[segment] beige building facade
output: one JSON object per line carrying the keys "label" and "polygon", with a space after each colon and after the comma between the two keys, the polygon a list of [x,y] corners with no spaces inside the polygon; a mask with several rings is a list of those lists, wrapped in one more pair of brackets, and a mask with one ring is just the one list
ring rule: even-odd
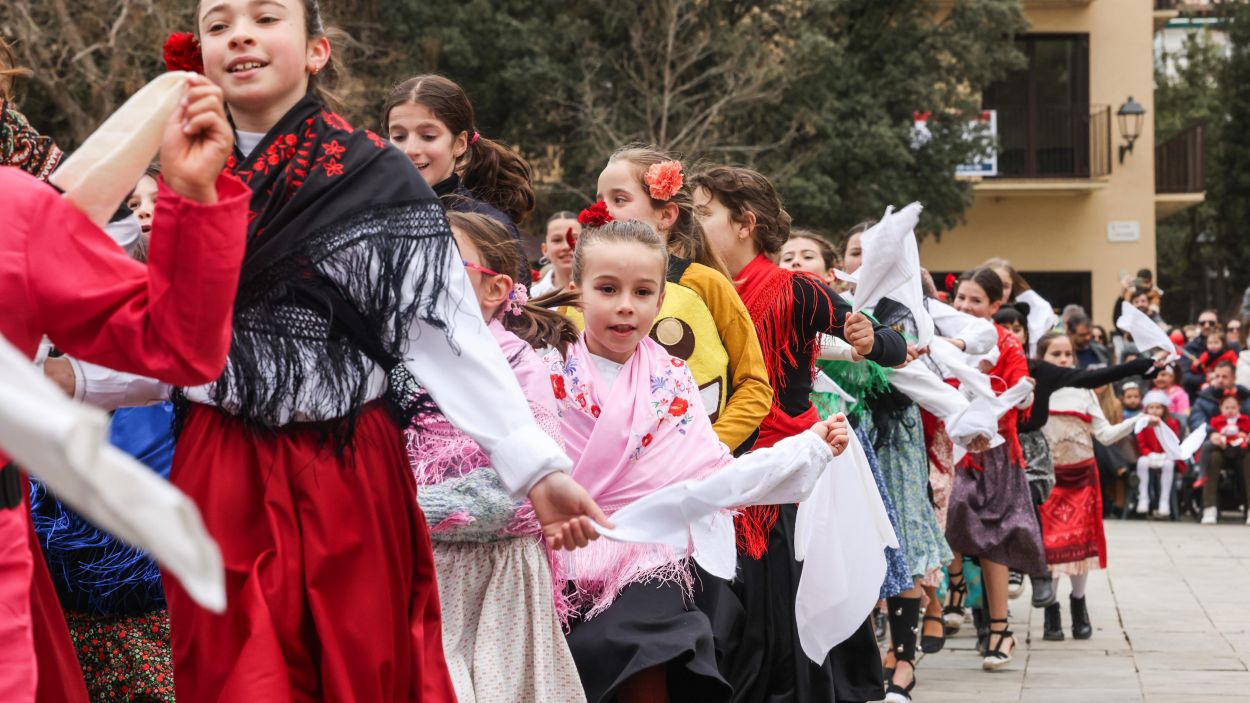
{"label": "beige building facade", "polygon": [[[921,263],[935,273],[960,272],[994,256],[1008,259],[1058,309],[1069,303],[1083,304],[1099,324],[1109,324],[1123,277],[1144,268],[1156,271],[1155,220],[1201,201],[1200,176],[1157,173],[1153,118],[1153,35],[1171,13],[1170,3],[1157,0],[1024,0],[1030,30],[1018,40],[1029,66],[985,91],[982,106],[996,111],[998,141],[997,176],[979,177],[974,185],[975,202],[966,213],[966,222],[936,239],[930,236],[921,244]],[[1131,151],[1120,155],[1127,140],[1116,113],[1131,99],[1146,110]],[[1187,158],[1183,148],[1195,142],[1191,134],[1187,144],[1166,146],[1171,171]],[[1181,167],[1201,168],[1190,160]]]}

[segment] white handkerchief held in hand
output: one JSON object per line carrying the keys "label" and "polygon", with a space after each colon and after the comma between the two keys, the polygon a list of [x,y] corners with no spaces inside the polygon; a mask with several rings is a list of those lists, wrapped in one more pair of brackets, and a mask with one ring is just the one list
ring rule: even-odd
{"label": "white handkerchief held in hand", "polygon": [[860,628],[877,603],[886,568],[884,548],[899,546],[863,449],[853,433],[847,448],[820,477],[808,500],[800,504],[795,529],[796,558],[804,562],[795,604],[796,622],[801,646],[810,660],[821,663],[833,647],[844,641]]}
{"label": "white handkerchief held in hand", "polygon": [[947,431],[953,442],[953,461],[957,465],[967,453],[967,446],[978,437],[990,437],[990,448],[1000,446],[1005,440],[997,431],[999,421],[1005,414],[1025,400],[1034,391],[1034,385],[1027,380],[1022,379],[997,398],[990,399],[977,395],[966,409],[947,425]]}
{"label": "white handkerchief held in hand", "polygon": [[950,342],[940,338],[934,338],[930,345],[930,356],[941,366],[943,371],[960,382],[961,388],[972,392],[973,396],[995,401],[996,397],[989,376],[966,363],[967,356]]}
{"label": "white handkerchief held in hand", "polygon": [[1146,315],[1131,305],[1125,305],[1119,318],[1116,322],[1116,326],[1121,330],[1131,335],[1137,348],[1144,354],[1153,349],[1159,349],[1167,352],[1169,361],[1179,358],[1174,345],[1164,330]]}
{"label": "white handkerchief held in hand", "polygon": [[196,74],[185,72],[165,72],[143,87],[98,127],[77,150],[68,156],[48,180],[64,192],[64,197],[97,226],[103,227],[109,220],[146,170],[159,150],[167,121],[176,109],[184,93],[188,79]]}
{"label": "white handkerchief held in hand", "polygon": [[[1165,423],[1161,422],[1154,426],[1156,436],[1167,458],[1173,461],[1189,461],[1202,446],[1206,439],[1208,432],[1206,425],[1200,426],[1189,434],[1182,443],[1175,433]],[[1143,414],[1138,417],[1134,430],[1138,434],[1150,426],[1150,416]]]}
{"label": "white handkerchief held in hand", "polygon": [[871,308],[881,299],[902,286],[912,277],[919,277],[918,256],[914,262],[899,253],[905,252],[905,242],[910,237],[914,243],[913,231],[923,208],[919,202],[910,204],[898,212],[889,207],[880,221],[861,235],[863,253],[862,264],[855,273],[857,281],[852,310],[857,312]]}
{"label": "white handkerchief held in hand", "polygon": [[54,495],[97,527],[142,550],[172,572],[196,602],[215,613],[225,611],[224,567],[218,547],[208,534],[192,501],[160,476],[105,442],[107,418],[100,410],[73,403],[19,351],[0,336],[0,448],[26,472],[42,481]]}

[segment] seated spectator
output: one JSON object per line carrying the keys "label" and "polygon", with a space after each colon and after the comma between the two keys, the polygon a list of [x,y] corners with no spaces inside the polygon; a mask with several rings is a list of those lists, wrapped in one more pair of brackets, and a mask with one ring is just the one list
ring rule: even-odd
{"label": "seated spectator", "polygon": [[[1239,467],[1246,487],[1246,495],[1250,497],[1250,454],[1247,450],[1247,443],[1250,439],[1250,416],[1242,412],[1241,401],[1235,390],[1227,390],[1220,403],[1220,414],[1209,421],[1209,447],[1203,451],[1209,454],[1207,461],[1209,474],[1203,488],[1203,509],[1202,524],[1214,524],[1218,522],[1219,479],[1223,469]],[[1250,526],[1250,516],[1246,522]]]}
{"label": "seated spectator", "polygon": [[1136,381],[1126,381],[1121,388],[1122,395],[1121,400],[1122,409],[1124,418],[1127,419],[1135,417],[1142,412],[1142,389],[1140,384]]}
{"label": "seated spectator", "polygon": [[1206,350],[1206,337],[1213,332],[1219,332],[1219,318],[1216,310],[1204,310],[1198,316],[1198,334],[1193,337],[1186,335],[1187,340],[1180,354],[1190,363],[1185,366],[1186,370],[1182,378],[1182,384],[1193,403],[1204,384],[1208,382],[1206,374],[1192,372],[1189,365],[1198,360]]}
{"label": "seated spectator", "polygon": [[1242,401],[1242,412],[1250,415],[1250,390],[1235,383],[1235,369],[1232,363],[1225,361],[1217,364],[1212,373],[1209,386],[1201,392],[1191,408],[1189,427],[1192,430],[1207,424],[1212,419],[1220,414],[1219,407],[1227,391],[1234,390]]}
{"label": "seated spectator", "polygon": [[1068,319],[1066,325],[1067,332],[1072,341],[1078,367],[1084,369],[1093,366],[1107,366],[1111,364],[1110,354],[1106,347],[1093,341],[1092,325],[1090,319],[1082,312],[1075,312]]}
{"label": "seated spectator", "polygon": [[1207,334],[1205,350],[1191,365],[1190,374],[1201,374],[1204,379],[1208,378],[1218,363],[1225,361],[1235,364],[1237,360],[1237,353],[1227,345],[1225,335],[1217,330]]}
{"label": "seated spectator", "polygon": [[1239,353],[1243,348],[1241,336],[1241,332],[1242,324],[1241,320],[1234,319],[1229,321],[1225,327],[1225,337],[1227,346]]}
{"label": "seated spectator", "polygon": [[[1149,471],[1156,470],[1161,471],[1159,498],[1156,516],[1162,518],[1170,517],[1171,486],[1175,475],[1184,472],[1185,466],[1184,462],[1168,460],[1157,434],[1157,424],[1151,424],[1140,431],[1137,435],[1138,459],[1136,465],[1138,481],[1138,492],[1135,512],[1140,515],[1149,514]],[[1180,425],[1168,411],[1168,399],[1165,393],[1156,389],[1146,394],[1143,401],[1145,413],[1157,418],[1175,434],[1180,434]]]}

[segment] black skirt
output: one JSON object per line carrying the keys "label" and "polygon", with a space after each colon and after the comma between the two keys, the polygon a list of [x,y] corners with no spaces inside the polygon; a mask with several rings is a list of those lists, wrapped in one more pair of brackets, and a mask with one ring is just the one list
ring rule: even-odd
{"label": "black skirt", "polygon": [[733,687],[733,703],[793,703],[882,700],[883,696],[883,674],[875,636],[868,620],[848,639],[836,646],[822,664],[813,663],[801,649],[795,616],[795,599],[803,565],[794,559],[794,527],[798,506],[781,506],[779,518],[770,535],[768,551],[759,561],[739,555],[737,576],[732,584],[700,571],[695,601],[712,622],[720,671]]}
{"label": "black skirt", "polygon": [[633,675],[655,666],[666,665],[669,696],[672,701],[731,702],[731,688],[718,671],[711,625],[705,614],[687,602],[681,586],[674,583],[639,583],[628,586],[605,611],[587,621],[572,619],[567,640],[589,703],[607,703],[614,700],[619,686]]}

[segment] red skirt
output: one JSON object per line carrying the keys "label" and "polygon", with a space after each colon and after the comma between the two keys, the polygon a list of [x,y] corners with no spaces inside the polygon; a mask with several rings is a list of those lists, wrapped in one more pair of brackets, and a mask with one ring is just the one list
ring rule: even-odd
{"label": "red skirt", "polygon": [[375,403],[362,412],[351,447],[340,456],[311,428],[289,427],[274,435],[254,436],[237,420],[211,407],[193,405],[176,449],[170,480],[195,501],[209,530],[221,547],[226,571],[227,611],[219,616],[198,607],[172,577],[165,579],[171,623],[176,699],[181,703],[324,701],[346,702],[417,701],[436,703],[456,701],[442,649],[439,605],[428,529],[416,501],[416,488],[399,430],[383,407]]}
{"label": "red skirt", "polygon": [[1040,509],[1043,529],[1043,540],[1048,564],[1053,565],[1083,562],[1094,557],[1099,558],[1099,568],[1106,568],[1106,545],[1102,514],[1101,491],[1096,463],[1091,459],[1085,462],[1064,466],[1055,466],[1056,484],[1050,496]]}

